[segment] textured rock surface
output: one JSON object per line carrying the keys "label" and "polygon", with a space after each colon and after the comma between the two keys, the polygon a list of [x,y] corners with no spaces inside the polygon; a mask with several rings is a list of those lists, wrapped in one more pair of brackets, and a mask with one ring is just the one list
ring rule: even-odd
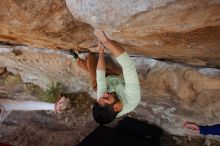
{"label": "textured rock surface", "polygon": [[[0,141],[6,143],[10,144],[14,146],[30,146],[53,145],[51,146],[75,145],[82,139],[87,135],[97,126],[94,121],[91,115],[91,106],[93,101],[89,95],[85,93],[74,93],[76,94],[71,94],[72,108],[70,108],[66,111],[61,114],[54,114],[53,112],[45,111],[24,112],[24,111],[5,112],[0,114]],[[17,75],[13,75],[7,72],[0,76],[0,98],[8,98],[16,100],[36,100],[39,92],[39,87],[35,86],[35,87],[31,84],[26,84],[22,83],[21,78]],[[162,146],[199,146],[204,145],[211,144],[211,146],[219,146],[220,141],[211,140],[207,138],[196,137],[186,136],[188,137],[173,136],[166,133],[162,138],[161,143]],[[116,120],[111,126],[115,125],[117,122]]]}
{"label": "textured rock surface", "polygon": [[219,46],[220,30],[220,0],[197,0],[193,1],[189,0],[180,1],[172,0],[123,0],[119,1],[115,0],[84,0],[80,1],[74,0],[66,0],[68,8],[69,8],[75,18],[90,24],[95,27],[97,27],[106,31],[112,39],[122,43],[128,49],[133,52],[153,57],[157,57],[182,61],[192,64],[205,65],[209,64],[216,65],[220,64],[220,50]]}
{"label": "textured rock surface", "polygon": [[1,131],[0,132],[1,135],[0,140],[2,142],[9,143],[13,145],[14,146],[39,146],[43,145],[60,146],[74,146],[78,144],[81,140],[84,137],[91,131],[95,128],[95,124],[91,121],[82,126],[78,125],[77,126],[73,126],[65,125],[65,123],[73,123],[69,121],[63,122],[63,118],[62,120],[60,120],[52,114],[52,115],[46,113],[41,111],[41,112],[37,111],[39,112],[12,112],[4,122],[2,125],[0,124]]}
{"label": "textured rock surface", "polygon": [[[72,108],[70,108],[62,114],[56,114],[51,111],[20,111],[6,112],[0,113],[0,142],[6,143],[10,144],[14,146],[40,146],[44,145],[49,146],[62,146],[66,145],[71,146],[75,145],[91,131],[97,126],[93,119],[90,111],[93,101],[93,100],[88,94],[84,93],[76,93],[72,95]],[[39,87],[35,87],[31,84],[24,84],[19,76],[20,75],[13,75],[7,72],[0,76],[0,98],[7,98],[15,100],[40,100],[37,98],[39,95]]]}
{"label": "textured rock surface", "polygon": [[[13,47],[15,48],[5,46],[0,49],[1,55],[1,61],[0,62],[1,66],[7,67],[7,70],[15,74],[19,73],[21,76],[24,82],[28,82],[36,84],[41,86],[45,88],[52,82],[61,82],[65,88],[74,92],[79,91],[86,91],[90,90],[88,84],[89,82],[87,73],[78,68],[76,64],[72,63],[72,60],[67,57],[71,57],[70,55],[66,55],[66,53],[61,51],[57,52],[53,50],[47,49],[34,49],[27,47]],[[78,87],[78,84],[83,85]]]}
{"label": "textured rock surface", "polygon": [[81,47],[82,48],[91,47],[94,40],[94,37],[91,32],[92,31],[90,26],[76,20],[72,16],[65,5],[65,0],[42,0],[38,1],[34,0],[2,0],[0,7],[0,41],[3,41],[18,44],[23,44],[32,46],[40,48],[51,48],[64,49],[73,48],[77,49]]}
{"label": "textured rock surface", "polygon": [[[49,48],[66,49],[73,48],[79,50],[86,48],[92,49],[95,45],[95,38],[92,34],[92,26],[100,28],[106,31],[111,38],[119,42],[129,51],[136,54],[143,54],[148,57],[161,58],[194,64],[204,66],[220,66],[220,44],[219,40],[220,36],[220,4],[219,0],[186,0],[182,1],[172,0],[108,0],[54,0],[42,0],[38,1],[30,0],[2,0],[0,7],[0,41],[18,44],[24,44],[40,48]],[[73,17],[69,11],[72,11]],[[80,22],[81,21],[86,22],[87,24]]]}
{"label": "textured rock surface", "polygon": [[[184,130],[182,126],[185,120],[196,122],[200,124],[215,124],[220,122],[220,109],[219,107],[220,103],[219,99],[220,89],[220,70],[208,68],[195,68],[169,62],[163,62],[139,56],[140,57],[132,57],[135,61],[138,70],[142,91],[142,99],[141,103],[135,111],[134,110],[133,116],[152,122],[162,127],[167,131],[173,134],[183,135],[191,133]],[[25,82],[32,82],[43,87],[47,86],[50,81],[58,81],[65,86],[65,90],[74,92],[79,91],[87,91],[94,97],[90,84],[88,74],[84,71],[78,68],[76,64],[72,62],[66,52],[57,51],[53,51],[46,49],[36,49],[24,47],[6,47],[1,46],[0,50],[2,50],[0,54],[0,65],[7,68],[11,72],[20,74],[22,78]]]}

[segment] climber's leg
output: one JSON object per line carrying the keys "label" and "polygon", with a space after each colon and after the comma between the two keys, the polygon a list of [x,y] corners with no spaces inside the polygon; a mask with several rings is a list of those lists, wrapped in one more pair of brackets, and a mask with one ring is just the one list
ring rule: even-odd
{"label": "climber's leg", "polygon": [[77,62],[78,66],[86,71],[89,71],[87,65],[86,61],[80,58],[78,58]]}
{"label": "climber's leg", "polygon": [[[96,53],[89,53],[87,57],[86,56],[86,60],[84,60],[80,58],[78,58],[77,63],[78,64],[80,68],[84,69],[84,70],[89,72],[91,78],[92,84],[93,89],[96,90],[97,86],[96,79],[96,70],[98,59],[96,55],[94,54]],[[120,75],[122,73],[122,69],[117,65],[115,64],[110,56],[105,56],[106,62],[106,76],[111,75]]]}
{"label": "climber's leg", "polygon": [[89,71],[92,83],[92,86],[95,91],[97,89],[96,74],[96,68],[98,59],[97,58],[94,53],[89,53],[86,59],[86,63],[88,70]]}
{"label": "climber's leg", "polygon": [[78,52],[77,52],[72,49],[68,52],[70,52],[70,56],[71,54],[73,58],[72,58],[74,62],[77,62],[78,66],[86,71],[88,71],[87,64],[86,66],[86,61],[82,59],[78,56]]}

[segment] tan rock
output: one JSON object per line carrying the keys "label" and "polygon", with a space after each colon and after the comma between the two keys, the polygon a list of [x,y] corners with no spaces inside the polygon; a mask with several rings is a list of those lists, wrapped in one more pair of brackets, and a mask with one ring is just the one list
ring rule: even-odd
{"label": "tan rock", "polygon": [[66,0],[67,5],[74,17],[95,27],[105,30],[110,37],[116,41],[121,42],[130,52],[138,54],[144,54],[152,57],[169,59],[204,66],[208,65],[215,66],[220,64],[220,42],[218,41],[220,37],[220,23],[219,19],[220,13],[220,1],[216,0],[197,0],[193,1],[189,0],[180,1],[174,0],[135,0],[137,1],[129,0],[94,0]]}
{"label": "tan rock", "polygon": [[47,0],[38,1],[30,0],[24,0],[22,1],[18,0],[10,1],[6,0],[2,0],[0,7],[0,41],[4,41],[12,43],[19,44],[29,45],[33,47],[43,48],[66,49],[72,48],[76,49],[89,47],[93,43],[94,37],[91,32],[92,30],[90,26],[84,23],[78,21],[74,19],[66,7],[64,0],[54,0],[50,2]]}
{"label": "tan rock", "polygon": [[79,50],[83,50],[88,47],[91,51],[96,45],[96,40],[92,33],[92,27],[96,27],[105,30],[108,36],[118,42],[131,52],[137,54],[141,54],[155,58],[159,58],[192,64],[202,66],[210,66],[215,67],[220,65],[220,44],[219,40],[220,36],[220,23],[219,19],[220,13],[220,4],[218,0],[186,0],[182,1],[172,0],[111,0],[65,0],[54,0],[50,2],[47,0],[36,1],[32,0],[16,0],[10,1],[6,0],[2,0],[0,7],[0,41],[18,44],[22,44],[40,48],[47,48],[62,49],[66,50],[72,48]]}

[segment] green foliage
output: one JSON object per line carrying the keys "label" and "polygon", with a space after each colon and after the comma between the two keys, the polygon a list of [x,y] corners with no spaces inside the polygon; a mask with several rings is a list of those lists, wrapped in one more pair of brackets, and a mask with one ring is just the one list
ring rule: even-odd
{"label": "green foliage", "polygon": [[40,96],[40,100],[45,101],[43,102],[47,102],[54,103],[58,101],[58,100],[61,96],[62,87],[60,83],[56,82],[55,83],[51,83],[46,91],[43,91]]}

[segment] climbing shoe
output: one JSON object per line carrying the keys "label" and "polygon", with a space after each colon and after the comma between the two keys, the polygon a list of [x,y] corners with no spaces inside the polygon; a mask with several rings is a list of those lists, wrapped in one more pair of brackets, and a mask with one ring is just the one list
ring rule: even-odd
{"label": "climbing shoe", "polygon": [[70,55],[74,56],[73,57],[73,61],[77,62],[76,61],[78,60],[79,56],[78,57],[78,52],[77,52],[72,49],[70,51]]}

